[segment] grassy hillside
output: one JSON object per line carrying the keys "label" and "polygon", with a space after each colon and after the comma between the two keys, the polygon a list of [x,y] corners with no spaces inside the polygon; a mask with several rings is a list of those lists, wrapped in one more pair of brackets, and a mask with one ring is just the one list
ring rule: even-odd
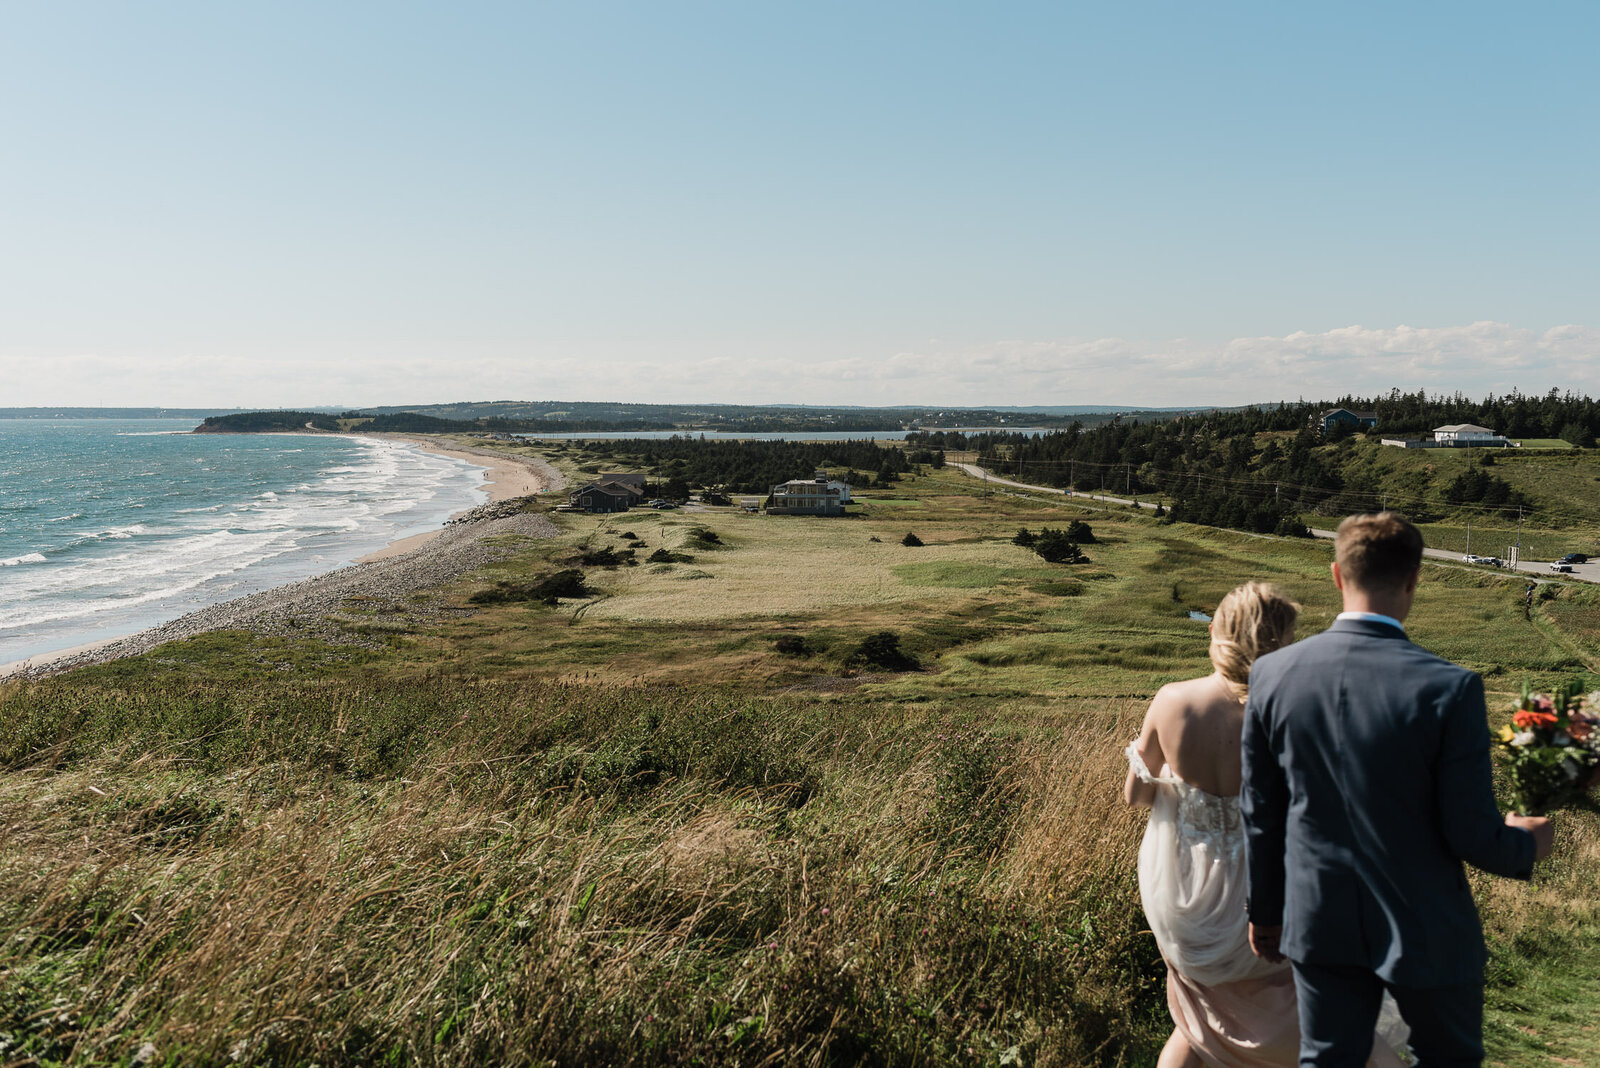
{"label": "grassy hillside", "polygon": [[[1189,618],[1247,577],[1277,581],[1304,604],[1302,634],[1325,628],[1335,610],[1326,545],[1158,523],[1146,514],[983,492],[959,473],[926,472],[863,497],[859,518],[760,517],[732,510],[561,517],[566,530],[449,591],[463,617],[411,616],[405,604],[360,606],[344,643],[216,634],[43,682],[0,687],[0,1041],[7,1063],[135,1063],[233,1064],[880,1063],[1151,1065],[1167,1030],[1160,963],[1138,907],[1133,864],[1143,818],[1121,806],[1122,750],[1159,684],[1206,671],[1204,623]],[[1477,879],[1494,950],[1490,1039],[1496,1063],[1523,1066],[1588,1055],[1600,982],[1600,818],[1586,811],[1562,818],[1557,860],[1531,885]],[[1418,642],[1485,672],[1497,718],[1524,677],[1541,684],[1600,667],[1600,589],[1558,581],[1524,617],[1520,582],[1465,567],[1430,565],[1411,629]],[[1064,526],[1078,518],[1094,528],[1086,565],[1050,565],[1010,540],[1019,527]],[[471,595],[577,566],[594,597],[472,606]],[[890,630],[919,669],[893,670],[862,660],[862,640]],[[634,554],[635,566],[582,564],[603,550]]]}

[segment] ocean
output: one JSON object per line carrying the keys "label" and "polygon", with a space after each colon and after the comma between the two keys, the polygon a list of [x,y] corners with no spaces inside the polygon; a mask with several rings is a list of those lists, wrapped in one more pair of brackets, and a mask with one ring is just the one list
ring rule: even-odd
{"label": "ocean", "polygon": [[0,420],[0,665],[89,642],[130,634],[212,604],[336,569],[396,540],[436,528],[451,514],[484,503],[483,466],[427,453],[405,443],[328,435],[195,435],[193,419],[87,420]]}

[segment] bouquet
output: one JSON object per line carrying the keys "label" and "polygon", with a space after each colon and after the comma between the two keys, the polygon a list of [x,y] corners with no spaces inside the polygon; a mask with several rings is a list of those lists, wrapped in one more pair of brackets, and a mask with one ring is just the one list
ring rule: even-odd
{"label": "bouquet", "polygon": [[1580,685],[1572,681],[1549,694],[1537,693],[1524,681],[1521,698],[1513,715],[1513,724],[1502,728],[1497,741],[1508,757],[1508,776],[1514,810],[1524,815],[1540,815],[1582,799],[1596,779],[1596,769],[1600,767],[1600,691],[1583,696]]}

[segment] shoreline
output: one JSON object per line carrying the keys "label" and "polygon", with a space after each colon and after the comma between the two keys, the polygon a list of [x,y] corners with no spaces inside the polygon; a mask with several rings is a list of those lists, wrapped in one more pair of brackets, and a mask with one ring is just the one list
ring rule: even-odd
{"label": "shoreline", "polygon": [[403,442],[433,454],[463,460],[482,467],[487,503],[452,515],[438,528],[402,538],[340,567],[287,584],[211,605],[158,625],[120,636],[92,641],[0,664],[0,683],[37,678],[78,667],[144,653],[165,642],[192,637],[211,630],[249,628],[272,634],[310,613],[336,614],[345,598],[360,597],[398,601],[405,594],[444,583],[504,553],[482,545],[482,538],[506,532],[545,538],[559,532],[545,515],[504,507],[505,503],[563,489],[566,479],[541,456],[513,457],[500,452],[407,435],[367,435],[369,438]]}
{"label": "shoreline", "polygon": [[[541,457],[512,457],[500,452],[452,443],[446,444],[428,439],[404,435],[372,434],[365,437],[408,443],[429,454],[462,460],[484,468],[482,489],[487,493],[487,504],[496,504],[509,499],[551,492],[564,487],[565,478]],[[443,533],[449,523],[458,520],[473,510],[469,509],[449,515],[445,526],[394,540],[382,548],[353,560],[353,564],[363,564],[391,558],[419,548]],[[5,668],[0,665],[0,677]]]}

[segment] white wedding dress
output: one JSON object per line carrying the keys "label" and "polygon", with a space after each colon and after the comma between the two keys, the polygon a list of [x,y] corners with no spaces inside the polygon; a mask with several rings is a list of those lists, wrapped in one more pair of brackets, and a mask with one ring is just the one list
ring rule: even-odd
{"label": "white wedding dress", "polygon": [[[1145,765],[1134,744],[1125,749],[1131,767],[1140,780],[1157,787],[1138,862],[1140,893],[1147,920],[1168,967],[1168,1003],[1176,1026],[1207,1065],[1217,1068],[1291,1068],[1298,1064],[1299,1030],[1292,972],[1287,962],[1274,964],[1255,956],[1248,945],[1247,881],[1240,799],[1210,794],[1176,777],[1165,764],[1156,776]],[[1386,1068],[1404,1063],[1395,1051],[1404,1047],[1406,1031],[1390,998],[1386,1000],[1370,1068]]]}

